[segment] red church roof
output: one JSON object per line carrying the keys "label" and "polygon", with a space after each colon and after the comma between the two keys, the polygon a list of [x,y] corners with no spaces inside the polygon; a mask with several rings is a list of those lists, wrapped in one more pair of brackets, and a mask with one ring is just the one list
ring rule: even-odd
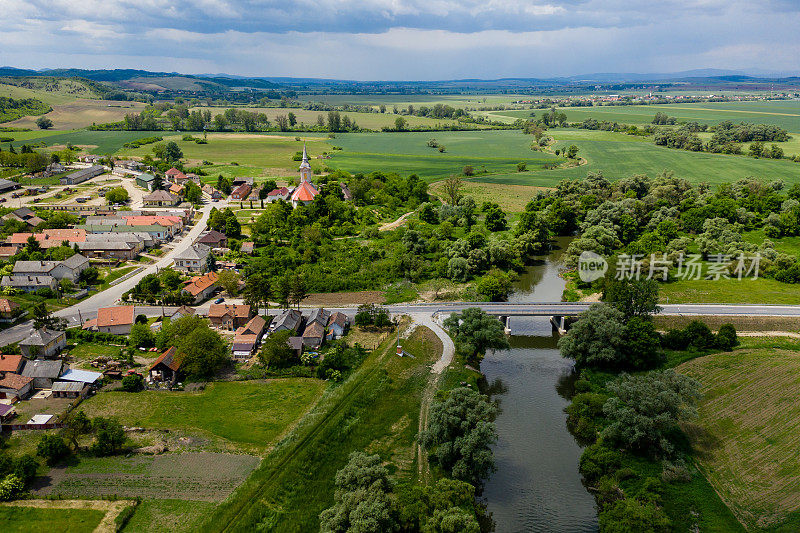
{"label": "red church roof", "polygon": [[302,181],[292,195],[292,201],[310,202],[319,194],[317,190],[310,182],[306,181]]}

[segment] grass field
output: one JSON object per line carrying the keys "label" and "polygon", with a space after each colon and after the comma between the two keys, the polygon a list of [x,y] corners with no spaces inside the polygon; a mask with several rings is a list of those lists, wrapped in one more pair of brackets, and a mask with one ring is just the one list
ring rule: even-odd
{"label": "grass field", "polygon": [[763,341],[761,346],[710,355],[684,363],[678,369],[703,383],[704,396],[699,409],[700,416],[697,426],[689,430],[700,458],[700,465],[708,479],[740,520],[751,528],[773,528],[777,530],[796,531],[797,524],[783,528],[776,527],[800,506],[800,456],[797,451],[800,434],[800,407],[795,400],[800,392],[798,344],[784,341],[772,347],[769,341]]}
{"label": "grass field", "polygon": [[117,391],[101,393],[85,401],[81,406],[88,416],[117,416],[124,425],[187,431],[219,441],[222,447],[260,453],[269,449],[279,437],[315,403],[325,387],[325,382],[312,379],[278,379],[269,381],[227,382],[210,383],[202,393],[147,391],[133,394]]}
{"label": "grass field", "polygon": [[[680,121],[695,121],[708,124],[715,124],[725,121],[774,124],[794,133],[800,133],[800,101],[795,100],[773,101],[717,102],[623,106],[605,106],[562,108],[557,109],[567,114],[567,120],[571,122],[579,122],[588,118],[632,124],[651,124],[654,115],[659,111],[675,117]],[[534,109],[528,110],[494,111],[483,112],[487,116],[501,120],[512,121],[521,118],[529,118],[531,113],[540,116],[548,110]]]}
{"label": "grass field", "polygon": [[[53,121],[53,130],[69,130],[86,127],[96,124],[121,121],[127,113],[138,113],[145,107],[144,103],[136,102],[99,100],[80,98],[65,103],[52,105],[53,110],[45,115]],[[38,116],[28,116],[2,124],[6,127],[29,128],[33,129],[37,128],[36,123]]]}
{"label": "grass field", "polygon": [[143,500],[139,505],[123,531],[127,533],[146,533],[160,531],[168,531],[172,533],[188,533],[198,531],[200,522],[204,516],[211,512],[216,504],[209,502],[177,500]]}
{"label": "grass field", "polygon": [[56,509],[15,506],[0,506],[0,529],[5,533],[29,533],[33,531],[46,531],[54,533],[90,533],[97,527],[105,515],[105,512],[91,509]]}
{"label": "grass field", "polygon": [[[52,131],[12,132],[7,135],[16,138],[12,144],[18,149],[23,144],[29,144],[41,142],[48,146],[58,145],[63,146],[68,143],[87,147],[89,153],[98,154],[112,154],[122,149],[123,144],[130,141],[156,135],[162,136],[165,132],[125,131],[99,131],[80,130],[60,132]],[[2,143],[2,149],[7,149],[9,143]],[[150,150],[153,145],[147,145]]]}
{"label": "grass field", "polygon": [[[13,81],[7,78],[0,78],[0,96],[10,97],[15,99],[36,98],[52,106],[68,103],[78,98],[91,98],[96,96],[95,92],[79,80],[67,79],[54,80],[45,78],[34,79],[28,78],[26,82]],[[26,86],[20,86],[23,82]]]}
{"label": "grass field", "polygon": [[440,354],[441,346],[428,328],[417,328],[402,345],[417,358],[398,358],[394,356],[394,336],[389,336],[342,385],[333,390],[319,405],[231,497],[219,507],[203,530],[218,531],[224,528],[235,531],[313,531],[318,529],[318,513],[333,503],[335,472],[344,465],[350,452],[358,450],[377,454],[390,463],[390,470],[398,481],[413,480],[416,475],[415,437],[418,430],[421,397],[430,376],[428,365]]}
{"label": "grass field", "polygon": [[660,289],[661,301],[665,303],[715,303],[748,304],[782,304],[793,305],[800,301],[800,286],[778,282],[774,279],[761,278],[757,279],[744,279],[740,281],[736,279],[704,280],[682,280],[661,284]]}

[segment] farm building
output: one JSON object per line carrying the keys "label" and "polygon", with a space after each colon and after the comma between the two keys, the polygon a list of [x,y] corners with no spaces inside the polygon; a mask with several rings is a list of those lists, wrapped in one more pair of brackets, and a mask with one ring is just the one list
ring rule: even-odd
{"label": "farm building", "polygon": [[72,381],[59,381],[52,384],[52,391],[53,397],[60,398],[76,398],[80,396],[85,397],[88,393],[89,387],[83,383]]}
{"label": "farm building", "polygon": [[0,323],[11,322],[20,314],[20,305],[14,301],[4,298],[0,298]]}
{"label": "farm building", "polygon": [[76,369],[68,369],[58,378],[62,381],[75,382],[90,386],[97,386],[104,375],[98,372]]}
{"label": "farm building", "polygon": [[143,173],[136,177],[136,184],[141,187],[150,191],[153,191],[154,185],[156,179],[154,175],[147,173]]}
{"label": "farm building", "polygon": [[13,190],[19,189],[20,185],[13,181],[5,179],[0,179],[0,193],[4,193]]}
{"label": "farm building", "polygon": [[0,423],[7,423],[11,421],[16,415],[16,410],[12,405],[8,404],[0,404]]}
{"label": "farm building", "polygon": [[24,399],[28,397],[32,389],[33,383],[33,378],[10,372],[5,372],[0,379],[0,395],[5,399],[13,399],[15,398]]}
{"label": "farm building", "polygon": [[59,360],[46,360],[36,359],[26,361],[22,371],[22,376],[28,377],[33,379],[33,387],[37,389],[50,389],[54,381],[58,379],[61,374],[63,366],[63,361]]}
{"label": "farm building", "polygon": [[150,381],[159,382],[167,382],[173,384],[177,382],[181,373],[180,368],[180,362],[177,357],[177,349],[173,346],[160,355],[149,368],[149,375]]}
{"label": "farm building", "polygon": [[93,166],[73,172],[65,176],[60,178],[61,185],[75,185],[102,174],[105,172],[105,168],[100,165],[93,165]]}
{"label": "farm building", "polygon": [[144,206],[174,206],[178,204],[181,198],[164,190],[157,190],[143,198]]}

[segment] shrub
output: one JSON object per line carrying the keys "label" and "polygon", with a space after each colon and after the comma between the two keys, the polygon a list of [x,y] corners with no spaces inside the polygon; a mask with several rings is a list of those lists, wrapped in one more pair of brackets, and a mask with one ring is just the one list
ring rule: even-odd
{"label": "shrub", "polygon": [[716,336],[716,346],[721,349],[727,351],[731,350],[734,346],[738,345],[738,340],[735,328],[732,324],[723,324],[720,328]]}
{"label": "shrub", "polygon": [[37,455],[44,457],[49,465],[55,464],[63,458],[69,455],[70,451],[67,445],[61,436],[57,435],[43,435],[40,440],[37,446]]}
{"label": "shrub", "polygon": [[142,376],[138,374],[130,374],[132,375],[125,376],[122,380],[122,390],[129,392],[138,392],[144,389],[144,380]]}
{"label": "shrub", "polygon": [[586,448],[581,456],[579,464],[579,469],[587,483],[593,483],[605,476],[611,475],[620,467],[622,460],[621,453],[606,446],[602,443],[597,443]]}

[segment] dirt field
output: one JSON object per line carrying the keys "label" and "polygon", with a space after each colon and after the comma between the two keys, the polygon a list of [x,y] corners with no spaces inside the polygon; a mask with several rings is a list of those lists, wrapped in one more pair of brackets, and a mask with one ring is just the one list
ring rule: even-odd
{"label": "dirt field", "polygon": [[111,495],[152,499],[179,499],[205,501],[220,501],[227,497],[249,474],[259,464],[259,459],[253,456],[216,453],[184,453],[155,456],[136,455],[131,457],[83,458],[77,465],[51,469],[48,475],[34,491],[36,495],[45,496],[58,495],[77,498],[96,498]]}
{"label": "dirt field", "polygon": [[[514,185],[476,182],[472,181],[464,181],[464,186],[461,192],[466,196],[472,196],[479,208],[484,201],[496,202],[504,210],[509,213],[521,213],[529,201],[536,195],[539,190],[547,190],[549,188],[524,185]],[[431,193],[441,198],[443,182],[437,182],[430,186]]]}
{"label": "dirt field", "polygon": [[[93,100],[89,99],[77,99],[70,102],[52,106],[54,110],[45,115],[53,121],[53,130],[68,130],[86,127],[96,123],[116,122],[123,119],[126,113],[137,113],[143,108],[145,104],[138,102]],[[35,122],[38,116],[25,117],[3,124],[3,126],[37,129]]]}
{"label": "dirt field", "polygon": [[714,354],[684,363],[678,369],[703,383],[704,397],[699,407],[700,418],[697,424],[687,427],[699,456],[701,469],[737,518],[750,528],[772,526],[780,523],[800,507],[800,405],[797,401],[800,390],[800,351],[765,347],[744,349]]}

